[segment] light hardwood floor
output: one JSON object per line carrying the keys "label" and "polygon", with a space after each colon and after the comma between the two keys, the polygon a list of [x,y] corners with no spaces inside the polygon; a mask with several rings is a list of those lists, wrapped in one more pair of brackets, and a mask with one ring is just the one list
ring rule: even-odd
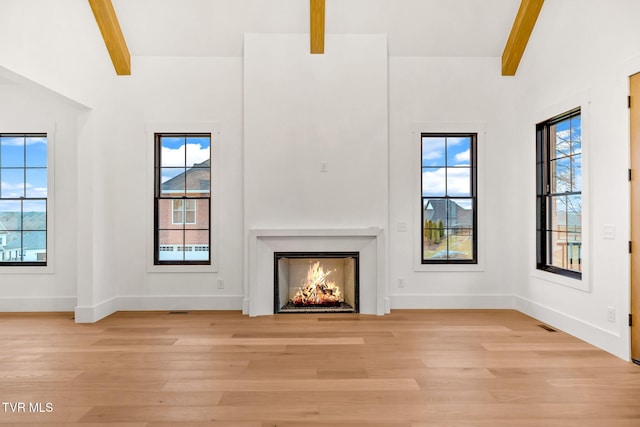
{"label": "light hardwood floor", "polygon": [[[71,314],[0,314],[0,424],[8,425],[169,426],[326,427],[527,426],[588,426],[623,427],[640,426],[640,366],[628,363],[562,332],[550,332],[539,327],[540,322],[512,310],[400,310],[383,317],[360,315],[281,315],[251,318],[236,312],[119,312],[94,324],[75,324]],[[11,412],[20,403],[25,403],[25,411]]]}

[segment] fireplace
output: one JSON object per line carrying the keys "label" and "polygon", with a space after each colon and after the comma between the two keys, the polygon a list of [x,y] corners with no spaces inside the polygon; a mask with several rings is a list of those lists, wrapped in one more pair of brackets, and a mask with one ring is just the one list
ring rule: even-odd
{"label": "fireplace", "polygon": [[359,252],[274,252],[274,313],[359,313]]}

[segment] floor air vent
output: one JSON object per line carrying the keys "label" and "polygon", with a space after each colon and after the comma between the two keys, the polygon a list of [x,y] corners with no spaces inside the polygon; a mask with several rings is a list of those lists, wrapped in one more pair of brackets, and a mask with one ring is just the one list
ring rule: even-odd
{"label": "floor air vent", "polygon": [[170,315],[177,314],[189,314],[189,312],[187,311],[171,311],[167,314],[172,314]]}
{"label": "floor air vent", "polygon": [[546,325],[540,324],[541,325],[536,325],[539,327],[546,330],[546,331],[551,332],[558,332],[555,329]]}

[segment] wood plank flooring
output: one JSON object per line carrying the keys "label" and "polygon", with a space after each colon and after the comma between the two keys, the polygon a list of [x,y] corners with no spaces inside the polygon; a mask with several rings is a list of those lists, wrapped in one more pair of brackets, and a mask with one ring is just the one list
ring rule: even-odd
{"label": "wood plank flooring", "polygon": [[540,327],[538,321],[512,310],[397,310],[383,317],[351,314],[292,314],[250,318],[237,312],[191,312],[184,314],[161,312],[119,312],[94,324],[75,324],[70,313],[0,314],[0,425],[153,427],[151,426],[317,427],[538,426],[623,427],[640,426],[640,368],[559,331],[552,333]]}

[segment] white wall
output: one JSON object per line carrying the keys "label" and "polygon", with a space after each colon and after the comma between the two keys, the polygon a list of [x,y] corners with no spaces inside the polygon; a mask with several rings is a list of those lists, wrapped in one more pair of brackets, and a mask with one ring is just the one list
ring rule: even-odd
{"label": "white wall", "polygon": [[48,134],[48,148],[55,162],[53,166],[53,180],[48,202],[49,228],[48,264],[47,268],[23,267],[0,267],[0,311],[26,310],[41,311],[73,310],[76,302],[76,269],[77,265],[76,230],[68,225],[76,222],[77,217],[75,188],[77,179],[76,166],[76,118],[81,109],[64,98],[54,95],[45,89],[0,67],[0,133],[33,132],[44,132]]}
{"label": "white wall", "polygon": [[[348,228],[377,226],[385,228],[387,221],[388,180],[387,175],[387,60],[386,37],[382,35],[327,35],[324,55],[311,55],[308,51],[308,36],[301,34],[256,35],[245,35],[244,63],[244,206],[246,231],[253,228]],[[321,162],[326,162],[327,172],[321,172]]]}
{"label": "white wall", "polygon": [[[629,236],[629,214],[627,170],[628,166],[629,131],[627,102],[629,74],[640,71],[640,48],[637,43],[640,33],[636,18],[640,13],[640,4],[635,1],[618,1],[615,8],[608,1],[594,1],[564,0],[545,3],[516,78],[518,89],[518,127],[515,142],[518,146],[514,159],[520,171],[524,172],[523,191],[516,196],[529,225],[518,232],[517,238],[527,243],[527,249],[519,258],[517,287],[518,307],[523,311],[597,345],[625,359],[629,357],[629,330],[627,323],[629,304],[629,257],[627,251]],[[550,275],[541,275],[535,272],[535,208],[534,129],[536,123],[582,104],[587,116],[583,122],[585,160],[589,163],[583,169],[588,213],[586,227],[588,255],[585,261],[587,272],[579,289],[561,284]],[[605,239],[603,233],[604,225],[614,225],[615,239]],[[610,306],[617,312],[615,322],[607,322],[607,310]]]}
{"label": "white wall", "polygon": [[[515,112],[512,107],[514,82],[500,77],[499,58],[406,58],[396,57],[390,59],[390,257],[390,288],[392,308],[512,308],[515,272],[513,257],[522,249],[522,243],[511,237],[514,229],[522,227],[517,214],[518,207],[513,196],[520,191],[521,182],[510,159],[515,153],[512,137],[514,131],[513,120]],[[420,251],[421,204],[420,193],[420,132],[479,132],[478,139],[479,266],[423,266],[419,265]],[[407,232],[398,231],[398,223],[408,223]]]}
{"label": "white wall", "polygon": [[[114,159],[115,180],[112,185],[117,195],[114,200],[115,223],[113,231],[116,238],[117,292],[120,309],[240,309],[242,293],[242,240],[242,130],[242,58],[136,57],[134,61],[135,74],[118,82],[113,134],[111,142]],[[187,267],[160,270],[152,268],[153,239],[149,232],[153,227],[153,131],[185,130],[195,125],[209,128],[212,132],[213,160],[212,182],[216,190],[212,195],[212,224],[218,243],[211,246],[212,257],[216,259],[216,268],[202,269]],[[218,279],[224,280],[224,289],[217,289]]]}

